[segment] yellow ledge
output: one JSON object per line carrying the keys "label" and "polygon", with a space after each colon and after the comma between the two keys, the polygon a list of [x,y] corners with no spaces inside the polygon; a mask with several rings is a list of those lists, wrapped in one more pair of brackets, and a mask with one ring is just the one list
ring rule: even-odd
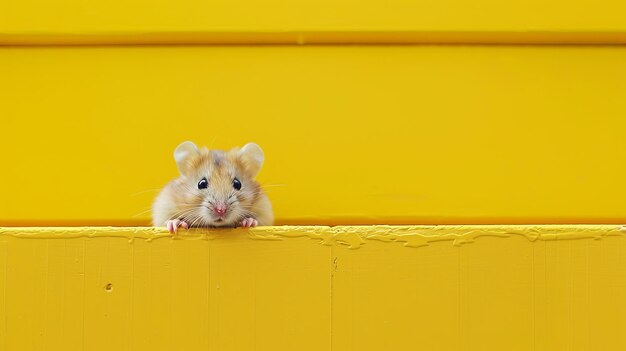
{"label": "yellow ledge", "polygon": [[126,238],[131,243],[138,239],[150,242],[157,239],[184,240],[211,240],[216,239],[227,240],[234,236],[243,236],[253,240],[280,240],[303,237],[319,240],[323,245],[345,245],[351,249],[357,249],[368,241],[399,242],[408,247],[418,247],[427,246],[435,242],[450,242],[455,246],[473,242],[480,237],[493,237],[506,238],[514,236],[522,237],[531,242],[542,241],[593,239],[597,240],[609,236],[625,236],[626,227],[611,225],[499,225],[487,226],[483,225],[431,226],[397,226],[378,225],[374,226],[280,226],[260,227],[248,229],[194,229],[182,231],[176,235],[171,235],[165,228],[151,227],[0,227],[0,236],[24,239],[65,239],[88,238]]}
{"label": "yellow ledge", "polygon": [[521,350],[554,350],[577,349],[624,350],[623,326],[626,321],[626,229],[616,225],[540,225],[536,226],[420,226],[264,227],[247,230],[195,230],[173,237],[160,228],[134,227],[35,228],[0,228],[0,349],[5,350],[281,350],[395,350],[420,348],[428,350],[502,350],[514,345]]}

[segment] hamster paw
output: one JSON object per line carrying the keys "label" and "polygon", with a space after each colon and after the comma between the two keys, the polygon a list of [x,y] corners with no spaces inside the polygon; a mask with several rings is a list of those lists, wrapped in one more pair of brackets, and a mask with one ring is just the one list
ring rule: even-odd
{"label": "hamster paw", "polygon": [[247,228],[254,227],[258,225],[258,221],[256,219],[249,217],[243,220],[241,224],[242,227]]}
{"label": "hamster paw", "polygon": [[173,234],[177,233],[178,228],[183,227],[181,228],[188,229],[189,229],[189,224],[184,221],[177,219],[173,219],[175,220],[168,220],[166,225],[168,230],[171,234]]}

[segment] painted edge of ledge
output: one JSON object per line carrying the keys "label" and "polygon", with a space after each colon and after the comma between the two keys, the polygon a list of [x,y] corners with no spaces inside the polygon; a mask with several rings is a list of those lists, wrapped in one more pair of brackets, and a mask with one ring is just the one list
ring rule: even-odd
{"label": "painted edge of ledge", "polygon": [[452,45],[626,45],[626,32],[615,32],[531,31],[486,31],[482,32],[452,31],[415,32],[411,31],[283,31],[269,32],[247,31],[210,31],[132,32],[78,32],[74,33],[22,32],[0,32],[0,46],[104,46],[127,45],[435,45],[439,44]]}
{"label": "painted edge of ledge", "polygon": [[[432,215],[420,217],[399,217],[355,216],[326,216],[277,218],[274,225],[280,226],[408,226],[473,225],[493,226],[502,225],[618,225],[626,223],[626,217],[585,217],[539,216],[521,217],[499,216],[464,217],[453,217]],[[142,227],[151,226],[150,218],[122,219],[118,218],[104,218],[100,219],[94,218],[36,219],[0,219],[0,227]]]}
{"label": "painted edge of ledge", "polygon": [[65,239],[88,238],[122,238],[132,242],[138,238],[150,242],[157,239],[169,238],[173,240],[206,240],[225,239],[244,235],[253,240],[261,240],[280,241],[291,238],[309,238],[328,246],[340,245],[353,249],[357,249],[371,241],[394,243],[400,243],[407,247],[417,248],[427,246],[437,242],[448,242],[457,247],[476,242],[478,238],[491,237],[499,238],[522,237],[529,242],[575,240],[591,239],[600,240],[606,237],[617,237],[626,238],[626,225],[464,225],[442,226],[339,226],[335,227],[319,226],[275,226],[246,229],[196,229],[182,232],[177,235],[170,235],[164,228],[146,227],[0,227],[0,239],[7,237],[22,239]]}

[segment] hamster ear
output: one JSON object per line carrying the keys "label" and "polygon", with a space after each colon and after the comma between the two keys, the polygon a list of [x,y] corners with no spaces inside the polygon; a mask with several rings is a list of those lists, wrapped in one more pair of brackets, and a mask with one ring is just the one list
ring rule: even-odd
{"label": "hamster ear", "polygon": [[252,177],[256,176],[260,170],[264,162],[264,153],[262,149],[258,145],[254,143],[248,143],[239,150],[239,157],[243,162],[246,168],[250,173]]}
{"label": "hamster ear", "polygon": [[188,162],[190,158],[199,154],[200,152],[197,146],[193,142],[189,141],[185,141],[177,146],[174,152],[174,158],[180,173],[183,174],[188,167],[189,166]]}

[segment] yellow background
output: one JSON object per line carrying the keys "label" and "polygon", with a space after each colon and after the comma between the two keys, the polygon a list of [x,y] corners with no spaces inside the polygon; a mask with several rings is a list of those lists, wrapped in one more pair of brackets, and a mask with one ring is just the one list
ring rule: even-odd
{"label": "yellow background", "polygon": [[217,148],[229,148],[253,140],[264,148],[267,160],[259,178],[266,186],[280,224],[444,223],[616,223],[626,217],[624,175],[626,160],[624,133],[626,126],[626,51],[623,47],[493,46],[314,46],[310,47],[174,46],[166,47],[36,47],[0,49],[0,117],[3,123],[2,149],[3,169],[0,185],[0,224],[132,224],[149,224],[149,207],[158,189],[177,174],[172,154],[176,145],[186,139]]}

